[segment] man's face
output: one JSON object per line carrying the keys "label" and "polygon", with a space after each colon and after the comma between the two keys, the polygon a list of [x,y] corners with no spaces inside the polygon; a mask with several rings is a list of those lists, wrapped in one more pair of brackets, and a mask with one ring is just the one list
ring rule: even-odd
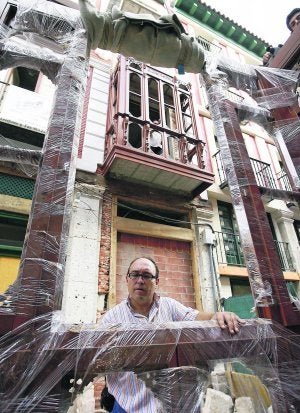
{"label": "man's face", "polygon": [[296,13],[291,19],[290,18],[289,25],[291,29],[291,32],[292,30],[293,32],[296,27],[300,22],[300,12]]}
{"label": "man's face", "polygon": [[264,65],[267,64],[270,59],[272,55],[270,52],[266,52],[263,57],[262,60]]}
{"label": "man's face", "polygon": [[[136,279],[131,279],[127,276],[126,278],[129,295],[131,299],[137,303],[144,304],[148,304],[152,303],[156,285],[158,285],[159,279],[150,279],[148,280],[144,279],[140,276]],[[129,269],[129,274],[133,273],[141,275],[144,274],[150,274],[154,276],[156,275],[156,272],[154,264],[146,258],[139,258],[133,263]]]}

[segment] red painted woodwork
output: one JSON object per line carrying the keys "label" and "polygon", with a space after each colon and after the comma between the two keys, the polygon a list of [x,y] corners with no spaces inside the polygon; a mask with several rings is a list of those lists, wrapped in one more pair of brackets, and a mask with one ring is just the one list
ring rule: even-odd
{"label": "red painted woodwork", "polygon": [[[10,402],[17,404],[26,396],[30,401],[30,407],[37,409],[45,403],[52,393],[55,401],[60,399],[53,389],[60,381],[62,376],[70,372],[75,379],[83,378],[82,387],[98,375],[114,371],[133,371],[137,373],[156,371],[147,375],[157,374],[160,369],[182,366],[184,371],[187,366],[196,366],[201,369],[205,378],[211,367],[210,363],[216,360],[236,361],[240,358],[243,364],[254,370],[260,370],[265,362],[264,379],[268,378],[267,383],[273,406],[274,412],[278,413],[289,410],[285,406],[295,398],[294,405],[298,406],[297,394],[284,392],[284,385],[291,389],[286,377],[280,383],[280,375],[287,373],[289,368],[293,369],[300,361],[299,344],[299,337],[266,320],[249,320],[236,336],[231,336],[227,330],[222,330],[212,322],[179,323],[175,322],[160,326],[155,329],[150,325],[136,329],[135,325],[101,330],[100,326],[96,329],[82,329],[78,326],[73,326],[72,330],[66,330],[62,324],[57,332],[48,330],[50,321],[43,318],[35,321],[35,329],[28,329],[24,348],[11,353],[4,363],[7,374],[1,388],[11,397],[1,399],[3,413],[12,412]],[[25,371],[26,366],[30,366],[30,375],[22,376],[13,383],[11,375],[11,355],[14,359],[14,373]],[[182,383],[179,379],[170,386],[170,391],[180,388]],[[16,337],[26,337],[21,328]],[[51,411],[55,412],[59,403],[54,403]],[[43,385],[47,376],[47,386]],[[176,399],[173,411],[176,411]]]}
{"label": "red painted woodwork", "polygon": [[[269,62],[269,67],[284,69],[292,69],[299,61],[300,57],[300,25],[297,25],[283,46],[279,50],[273,59]],[[297,70],[299,70],[299,63],[298,64]]]}
{"label": "red painted woodwork", "polygon": [[[107,124],[107,129],[105,149],[105,161],[101,171],[102,175],[109,176],[112,160],[118,158],[119,154],[124,159],[146,165],[152,164],[156,168],[172,173],[176,171],[186,177],[198,175],[201,184],[193,191],[192,196],[197,195],[212,183],[212,172],[205,167],[203,156],[204,143],[200,138],[196,120],[196,116],[190,91],[187,86],[154,68],[124,57],[120,57],[119,65],[111,80]],[[151,151],[150,142],[150,136],[153,131],[160,133],[162,141],[162,153],[157,156]],[[171,95],[165,97],[165,88],[169,88]],[[156,85],[150,92],[149,81]],[[159,120],[158,125],[154,120],[155,115]],[[124,174],[122,179],[128,178]],[[141,177],[141,184],[145,183]],[[155,91],[157,87],[157,95]]]}

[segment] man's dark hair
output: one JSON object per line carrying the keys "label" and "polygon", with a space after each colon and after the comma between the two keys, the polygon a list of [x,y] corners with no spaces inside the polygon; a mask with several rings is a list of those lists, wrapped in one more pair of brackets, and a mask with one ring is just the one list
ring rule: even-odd
{"label": "man's dark hair", "polygon": [[286,24],[289,30],[292,31],[292,28],[290,26],[290,21],[295,14],[300,12],[300,8],[296,8],[294,9],[287,15],[286,20]]}
{"label": "man's dark hair", "polygon": [[142,257],[138,257],[131,261],[128,268],[127,275],[129,274],[130,267],[131,267],[133,263],[139,259],[146,259],[153,263],[155,267],[155,275],[158,280],[159,276],[159,269],[156,263],[151,257],[143,256]]}

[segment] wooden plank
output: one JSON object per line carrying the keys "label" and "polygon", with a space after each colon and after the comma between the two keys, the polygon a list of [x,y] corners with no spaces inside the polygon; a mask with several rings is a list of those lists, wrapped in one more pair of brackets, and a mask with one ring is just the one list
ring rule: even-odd
{"label": "wooden plank", "polygon": [[194,232],[194,238],[193,242],[191,246],[192,268],[193,280],[195,295],[196,308],[200,311],[204,311],[203,307],[202,296],[200,279],[199,268],[198,254],[197,241]]}
{"label": "wooden plank", "polygon": [[[219,272],[221,276],[234,277],[248,277],[248,272],[246,267],[239,267],[233,266],[219,265]],[[300,281],[300,277],[298,273],[296,272],[289,271],[285,271],[283,272],[284,278],[285,280],[296,281]]]}
{"label": "wooden plank", "polygon": [[108,304],[108,308],[111,308],[116,305],[116,282],[117,284],[116,277],[117,279],[116,272],[116,268],[117,246],[117,223],[116,225],[117,217],[117,197],[113,196],[112,199],[112,214],[111,237],[111,243],[110,266],[110,270],[109,287]]}
{"label": "wooden plank", "polygon": [[234,276],[241,277],[248,277],[248,272],[246,267],[229,266],[225,265],[219,265],[219,272],[221,276],[230,276],[236,277]]}
{"label": "wooden plank", "polygon": [[292,69],[295,64],[300,57],[300,25],[297,25],[283,46],[279,50],[272,60],[270,62],[268,66],[275,68],[288,69]]}
{"label": "wooden plank", "polygon": [[116,217],[116,227],[119,232],[127,233],[131,234],[142,235],[159,238],[163,238],[175,240],[188,241],[193,242],[193,230],[189,229],[176,227],[148,222],[130,219],[121,217]]}

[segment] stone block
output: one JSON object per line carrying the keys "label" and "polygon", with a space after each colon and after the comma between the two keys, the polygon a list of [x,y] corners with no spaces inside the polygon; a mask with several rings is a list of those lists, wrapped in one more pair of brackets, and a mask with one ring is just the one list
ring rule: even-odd
{"label": "stone block", "polygon": [[234,413],[255,413],[255,408],[252,399],[249,397],[240,397],[235,400]]}
{"label": "stone block", "polygon": [[222,392],[209,388],[207,390],[205,402],[202,412],[203,413],[232,413],[233,409],[233,403],[232,398],[228,395],[227,395]]}

